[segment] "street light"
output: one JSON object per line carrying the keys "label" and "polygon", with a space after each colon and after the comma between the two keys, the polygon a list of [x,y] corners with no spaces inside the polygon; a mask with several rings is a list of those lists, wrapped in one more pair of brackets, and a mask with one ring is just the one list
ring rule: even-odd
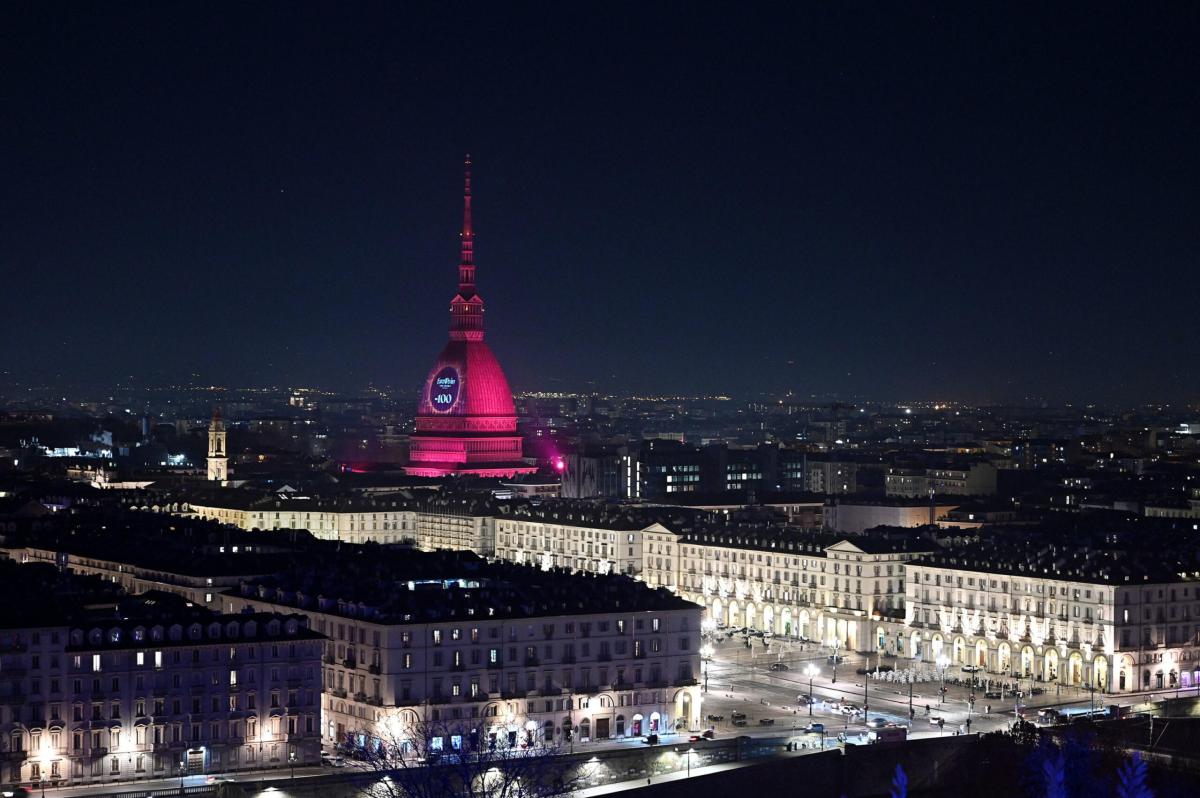
{"label": "street light", "polygon": [[296,758],[296,753],[293,749],[289,754],[290,777],[293,782],[294,780],[294,770]]}
{"label": "street light", "polygon": [[808,707],[810,720],[813,717],[813,678],[820,671],[814,664],[810,663],[806,667],[804,673],[808,676],[809,682]]}
{"label": "street light", "polygon": [[700,652],[704,669],[704,681],[703,692],[708,693],[708,687],[709,665],[714,654],[714,647],[707,643],[701,647]]}
{"label": "street light", "polygon": [[180,781],[180,793],[182,794],[184,791],[184,778],[186,774],[186,759],[181,757],[179,765]]}
{"label": "street light", "polygon": [[944,703],[946,692],[945,682],[947,670],[950,660],[944,655],[938,657],[936,663],[940,672],[941,682],[940,699],[940,703]]}

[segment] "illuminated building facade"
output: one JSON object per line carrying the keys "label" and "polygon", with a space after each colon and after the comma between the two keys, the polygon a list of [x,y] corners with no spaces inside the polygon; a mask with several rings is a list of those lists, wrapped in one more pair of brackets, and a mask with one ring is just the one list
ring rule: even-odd
{"label": "illuminated building facade", "polygon": [[374,593],[371,580],[359,574],[343,593],[314,596],[281,584],[246,585],[225,595],[228,611],[260,610],[306,613],[313,629],[328,636],[324,660],[323,733],[325,744],[369,744],[370,738],[401,739],[437,724],[452,734],[457,720],[465,731],[482,725],[490,735],[533,747],[632,737],[669,730],[697,730],[701,724],[700,666],[701,608],[618,576],[598,577],[544,573],[506,563],[473,571],[478,582],[445,578],[452,571],[435,567],[440,577],[388,583],[386,592]]}
{"label": "illuminated building facade", "polygon": [[84,623],[4,623],[0,629],[6,677],[0,690],[0,758],[3,783],[53,787],[107,784],[254,768],[317,764],[320,754],[321,641],[301,616],[264,614],[222,616],[194,607],[167,608],[173,601],[152,600],[149,615],[134,609],[125,617],[113,616]]}
{"label": "illuminated building facade", "polygon": [[438,477],[453,474],[466,474],[489,477],[508,477],[537,470],[522,461],[522,441],[517,432],[517,418],[511,391],[503,370],[484,339],[484,303],[476,288],[471,208],[470,159],[466,161],[463,222],[457,292],[450,304],[451,322],[449,340],[426,379],[419,401],[415,432],[411,438],[410,461],[405,471],[412,475]]}
{"label": "illuminated building facade", "polygon": [[908,655],[931,663],[943,658],[956,670],[963,665],[979,666],[993,678],[1017,678],[1094,689],[1098,692],[1123,693],[1152,689],[1193,688],[1200,684],[1200,582],[1195,575],[1176,574],[1174,579],[1162,580],[1166,574],[1139,574],[1140,583],[1127,579],[1118,566],[1033,568],[1014,551],[1008,560],[941,555],[910,564],[906,608]]}

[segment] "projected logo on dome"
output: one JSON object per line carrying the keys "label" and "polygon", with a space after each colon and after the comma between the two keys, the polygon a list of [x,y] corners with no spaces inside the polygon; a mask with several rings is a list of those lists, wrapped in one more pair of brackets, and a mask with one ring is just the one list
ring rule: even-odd
{"label": "projected logo on dome", "polygon": [[429,391],[429,397],[430,403],[434,410],[440,412],[447,412],[452,408],[458,399],[460,387],[460,380],[458,370],[451,366],[447,366],[440,370],[432,380]]}

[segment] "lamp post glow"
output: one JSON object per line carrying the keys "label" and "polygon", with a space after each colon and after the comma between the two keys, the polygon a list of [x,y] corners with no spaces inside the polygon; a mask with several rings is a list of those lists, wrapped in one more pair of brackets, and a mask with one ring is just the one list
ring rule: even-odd
{"label": "lamp post glow", "polygon": [[709,664],[714,654],[714,648],[711,644],[705,643],[700,650],[704,672],[704,681],[703,692],[708,693],[708,686]]}
{"label": "lamp post glow", "polygon": [[817,667],[811,663],[805,667],[805,675],[807,675],[809,680],[808,707],[810,720],[813,717],[813,678],[820,671]]}
{"label": "lamp post glow", "polygon": [[945,683],[946,673],[949,663],[949,659],[943,655],[938,657],[936,663],[940,672],[941,681],[940,698],[940,703],[944,703],[945,699],[946,691]]}

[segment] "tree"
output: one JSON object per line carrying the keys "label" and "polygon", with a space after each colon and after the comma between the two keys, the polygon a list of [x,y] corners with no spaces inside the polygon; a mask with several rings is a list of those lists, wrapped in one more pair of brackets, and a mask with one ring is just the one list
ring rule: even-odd
{"label": "tree", "polygon": [[1118,798],[1153,798],[1153,793],[1146,783],[1147,771],[1147,764],[1136,751],[1131,757],[1118,771],[1118,785],[1117,794]]}
{"label": "tree", "polygon": [[892,783],[892,788],[890,794],[890,798],[907,798],[907,793],[908,779],[901,765],[897,763]]}
{"label": "tree", "polygon": [[1042,762],[1044,780],[1045,798],[1067,798],[1067,794],[1065,774],[1065,757],[1060,753],[1054,756],[1045,757]]}
{"label": "tree", "polygon": [[559,748],[527,735],[533,733],[495,733],[491,721],[477,718],[445,721],[422,721],[412,710],[396,710],[368,733],[351,737],[368,741],[352,753],[367,762],[370,775],[361,780],[360,792],[369,798],[556,798],[570,794],[582,784],[584,774],[575,760],[564,756]]}

